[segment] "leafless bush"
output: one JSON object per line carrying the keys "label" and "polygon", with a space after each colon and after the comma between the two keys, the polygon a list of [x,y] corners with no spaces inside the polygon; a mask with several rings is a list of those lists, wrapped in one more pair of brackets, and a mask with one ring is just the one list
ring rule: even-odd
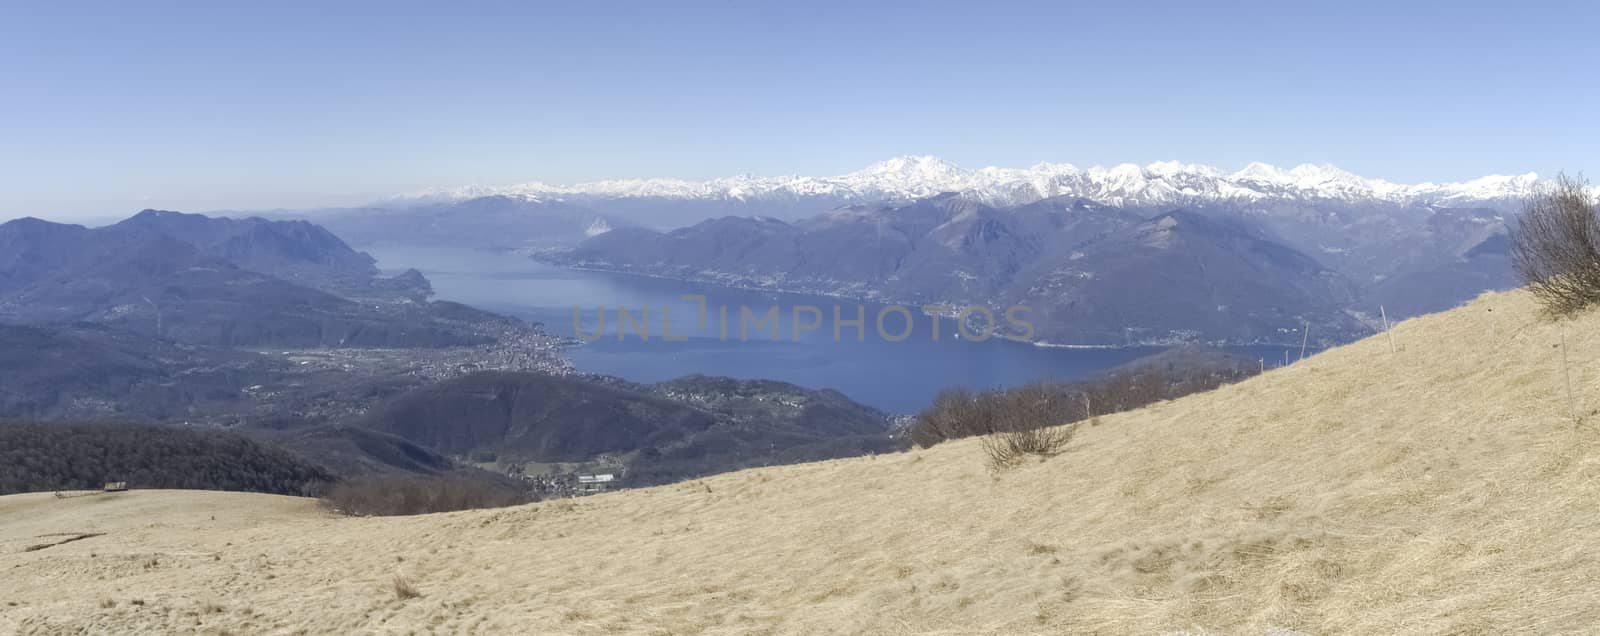
{"label": "leafless bush", "polygon": [[1600,302],[1600,218],[1583,180],[1560,174],[1554,183],[1541,187],[1526,201],[1511,252],[1513,265],[1532,293],[1552,315],[1566,315]]}
{"label": "leafless bush", "polygon": [[393,580],[393,590],[397,598],[401,600],[406,600],[418,598],[422,596],[421,592],[414,587],[402,576],[396,575]]}
{"label": "leafless bush", "polygon": [[942,390],[935,397],[932,405],[920,413],[909,431],[911,442],[921,447],[928,447],[946,440],[990,433],[994,430],[980,401],[988,398],[983,394],[976,394],[966,389],[957,387]]}
{"label": "leafless bush", "polygon": [[1081,408],[1077,403],[1077,393],[1058,385],[1036,382],[1009,391],[993,393],[982,404],[986,409],[993,431],[982,439],[982,444],[991,466],[998,469],[1014,465],[1029,455],[1047,457],[1060,453],[1070,441],[1076,430],[1075,421],[1082,419]]}
{"label": "leafless bush", "polygon": [[452,475],[430,476],[375,475],[354,478],[339,482],[329,488],[323,499],[328,506],[344,514],[359,516],[398,516],[517,505],[531,501],[526,495],[492,483]]}
{"label": "leafless bush", "polygon": [[990,467],[998,470],[1017,465],[1028,456],[1050,457],[1062,452],[1075,434],[1078,425],[1074,424],[1043,427],[994,433],[981,438],[982,446],[988,458]]}
{"label": "leafless bush", "polygon": [[1163,370],[1156,367],[1133,372],[1115,374],[1084,386],[1082,390],[1094,407],[1095,413],[1111,413],[1134,409],[1149,404],[1181,395]]}
{"label": "leafless bush", "polygon": [[1014,432],[1072,422],[1082,418],[1083,414],[1078,392],[1069,386],[1044,382],[1035,382],[1017,388],[991,394],[984,405],[989,412],[992,432]]}
{"label": "leafless bush", "polygon": [[1251,376],[1255,370],[1198,368],[1169,370],[1153,366],[1113,374],[1090,381],[1074,383],[1038,382],[1017,388],[976,393],[961,388],[947,389],[939,393],[932,405],[917,415],[908,427],[907,438],[917,446],[926,448],[947,440],[973,436],[1017,433],[1047,426],[1056,426],[1141,407],[1159,401],[1208,390]]}

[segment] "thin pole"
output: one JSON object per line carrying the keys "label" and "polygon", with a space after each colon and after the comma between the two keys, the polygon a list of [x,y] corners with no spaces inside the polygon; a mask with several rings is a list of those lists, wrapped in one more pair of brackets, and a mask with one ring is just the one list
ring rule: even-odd
{"label": "thin pole", "polygon": [[1380,313],[1383,319],[1384,329],[1387,335],[1388,342],[1392,353],[1396,352],[1392,334],[1390,330],[1391,327],[1387,319],[1384,307],[1380,305]]}
{"label": "thin pole", "polygon": [[1577,412],[1574,404],[1571,383],[1565,335],[1565,328],[1563,327],[1560,334],[1561,338],[1562,364],[1564,379],[1566,397],[1569,408],[1569,415],[1575,419],[1577,418]]}
{"label": "thin pole", "polygon": [[1303,341],[1299,359],[1303,360],[1304,359],[1308,342],[1309,332],[1309,323],[1307,320],[1303,332]]}

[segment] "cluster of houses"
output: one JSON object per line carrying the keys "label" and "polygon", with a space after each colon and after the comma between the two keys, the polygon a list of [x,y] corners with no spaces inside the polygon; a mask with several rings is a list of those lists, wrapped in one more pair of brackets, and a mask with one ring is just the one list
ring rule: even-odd
{"label": "cluster of houses", "polygon": [[528,484],[531,492],[540,499],[582,496],[606,491],[621,486],[624,468],[609,472],[528,474],[519,466],[514,466],[507,472],[510,476],[518,478]]}

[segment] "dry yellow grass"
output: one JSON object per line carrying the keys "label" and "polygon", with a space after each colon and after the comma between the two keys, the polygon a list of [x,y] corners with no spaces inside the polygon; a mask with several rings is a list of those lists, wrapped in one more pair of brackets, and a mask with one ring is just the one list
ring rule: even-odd
{"label": "dry yellow grass", "polygon": [[[1590,547],[1600,534],[1600,415],[1575,423],[1566,400],[1559,342],[1564,329],[1579,414],[1600,406],[1600,315],[1562,324],[1541,321],[1526,293],[1490,294],[1456,311],[1406,321],[1394,328],[1397,353],[1380,337],[1341,347],[1238,385],[1120,415],[1080,430],[1065,454],[997,474],[987,471],[977,439],[901,454],[739,472],[672,486],[500,510],[382,519],[331,518],[306,501],[254,495],[153,492],[62,500],[33,495],[0,499],[0,632],[235,633],[1035,633],[1419,633],[1592,632],[1600,622],[1600,559]],[[25,553],[41,534],[106,533]],[[415,588],[415,597],[395,593],[397,578]]]}

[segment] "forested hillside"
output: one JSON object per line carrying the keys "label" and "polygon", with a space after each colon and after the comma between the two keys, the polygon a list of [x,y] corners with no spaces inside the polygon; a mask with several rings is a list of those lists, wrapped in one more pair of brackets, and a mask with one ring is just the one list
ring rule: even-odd
{"label": "forested hillside", "polygon": [[328,472],[286,451],[229,432],[168,427],[73,423],[0,422],[0,495],[41,491],[100,489],[106,482],[125,481],[131,488],[222,490],[294,495],[313,495],[334,478]]}

